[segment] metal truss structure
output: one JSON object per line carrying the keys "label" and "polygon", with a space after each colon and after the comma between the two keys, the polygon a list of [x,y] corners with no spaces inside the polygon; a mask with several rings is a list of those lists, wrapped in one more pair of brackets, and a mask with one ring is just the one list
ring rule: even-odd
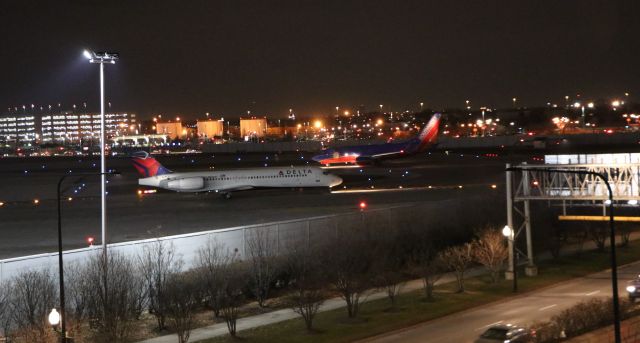
{"label": "metal truss structure", "polygon": [[[526,238],[526,253],[516,249],[516,259],[520,255],[526,258],[526,275],[537,275],[537,269],[534,262],[531,236],[530,201],[537,201],[558,202],[562,205],[563,215],[567,216],[567,207],[586,204],[597,205],[602,204],[603,210],[603,215],[606,215],[606,205],[608,197],[607,187],[603,180],[594,175],[579,174],[586,171],[598,173],[606,177],[612,189],[614,202],[623,201],[640,201],[640,163],[580,164],[559,164],[529,165],[525,163],[515,166],[516,171],[506,171],[507,211],[507,225],[515,231],[515,243],[523,232]],[[521,218],[519,225],[514,225],[514,212]],[[509,266],[511,266],[514,257],[510,246]],[[507,277],[513,277],[512,270],[508,270]],[[507,164],[507,170],[513,166]]]}

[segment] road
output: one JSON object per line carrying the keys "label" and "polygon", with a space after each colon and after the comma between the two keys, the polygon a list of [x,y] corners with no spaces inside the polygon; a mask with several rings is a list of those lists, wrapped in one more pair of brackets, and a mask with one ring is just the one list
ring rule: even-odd
{"label": "road", "polygon": [[[512,299],[491,304],[448,316],[409,328],[386,334],[363,341],[369,343],[383,343],[400,342],[407,343],[472,342],[489,326],[500,323],[528,326],[537,321],[543,321],[581,301],[596,297],[604,297],[611,296],[611,286],[610,271],[590,275],[586,277],[572,280],[538,291],[526,294]],[[632,279],[640,273],[640,263],[636,263],[619,268],[619,290],[621,297],[625,296],[626,281]]]}

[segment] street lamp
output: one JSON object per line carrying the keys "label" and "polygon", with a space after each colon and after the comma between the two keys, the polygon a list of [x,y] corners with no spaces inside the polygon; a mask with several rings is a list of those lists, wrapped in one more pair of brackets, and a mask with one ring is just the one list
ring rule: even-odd
{"label": "street lamp", "polygon": [[55,327],[60,324],[60,315],[54,307],[48,316],[48,320],[51,326],[54,327]]}
{"label": "street lamp", "polygon": [[513,283],[513,292],[517,292],[517,264],[516,260],[517,260],[515,240],[515,232],[507,225],[502,229],[502,233],[508,241],[511,251],[510,250],[511,255],[510,268],[512,273],[513,279],[512,277]]}
{"label": "street lamp", "polygon": [[114,64],[119,58],[119,54],[112,52],[93,52],[88,50],[84,50],[83,55],[92,63],[98,63],[100,66],[100,76],[101,118],[100,135],[101,167],[100,171],[101,175],[101,227],[103,256],[106,261],[107,253],[106,220],[106,170],[105,155],[106,151],[105,126],[104,99],[104,63]]}
{"label": "street lamp", "polygon": [[[65,302],[64,279],[63,259],[61,213],[61,185],[66,178],[70,176],[84,176],[101,175],[104,179],[107,174],[116,175],[120,173],[115,171],[109,171],[111,172],[99,173],[87,173],[67,174],[62,176],[59,180],[57,186],[57,210],[58,248],[59,275],[60,299],[60,312],[58,313],[56,309],[53,309],[49,316],[49,321],[52,326],[57,326],[60,322],[61,342],[65,343],[66,332],[65,321],[63,317],[65,313]],[[57,314],[57,320],[55,319]]]}
{"label": "street lamp", "polygon": [[591,171],[583,170],[553,169],[555,168],[546,169],[531,167],[510,167],[505,170],[508,171],[526,171],[530,170],[548,173],[563,173],[583,175],[590,175],[601,179],[607,187],[608,195],[608,199],[604,203],[609,206],[610,245],[610,259],[611,271],[612,297],[614,317],[614,325],[615,343],[621,343],[620,316],[618,289],[617,265],[616,256],[615,232],[614,219],[614,213],[613,194],[611,186],[606,176],[603,174]]}

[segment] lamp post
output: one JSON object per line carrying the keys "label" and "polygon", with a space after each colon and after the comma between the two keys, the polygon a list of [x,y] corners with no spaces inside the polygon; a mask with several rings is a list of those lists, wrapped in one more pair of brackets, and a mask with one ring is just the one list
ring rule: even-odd
{"label": "lamp post", "polygon": [[106,170],[105,155],[106,151],[105,126],[104,99],[104,63],[113,64],[119,59],[119,54],[111,52],[95,52],[84,50],[83,55],[92,63],[98,63],[100,66],[100,73],[101,121],[100,131],[101,171],[100,169],[101,177],[101,234],[103,257],[106,261],[107,253],[106,220]]}
{"label": "lamp post", "polygon": [[[83,176],[100,175],[104,178],[108,174],[116,175],[120,173],[118,172],[109,172],[105,173],[87,173],[67,174],[62,176],[59,180],[57,186],[57,218],[58,240],[58,259],[59,265],[60,309],[59,314],[54,308],[49,316],[49,320],[52,326],[56,326],[60,323],[61,341],[64,343],[66,339],[66,329],[64,317],[65,313],[65,302],[64,279],[63,259],[61,213],[61,185],[66,178],[70,176]],[[56,314],[58,319],[56,322]]]}
{"label": "lamp post", "polygon": [[512,289],[514,293],[518,291],[517,286],[517,258],[515,240],[515,231],[511,229],[507,224],[502,230],[502,234],[506,237],[509,243],[511,250],[510,252],[512,257],[511,260],[511,266],[510,266],[513,278],[512,277],[513,283],[513,289]]}
{"label": "lamp post", "polygon": [[611,272],[612,294],[614,321],[614,325],[615,343],[621,343],[620,317],[620,313],[618,291],[617,263],[616,258],[615,230],[614,219],[613,193],[612,189],[605,175],[593,171],[581,170],[555,169],[551,168],[547,169],[531,167],[508,167],[505,171],[525,171],[530,170],[551,173],[564,173],[584,175],[590,175],[601,179],[607,187],[608,194],[609,216],[610,238],[610,260]]}

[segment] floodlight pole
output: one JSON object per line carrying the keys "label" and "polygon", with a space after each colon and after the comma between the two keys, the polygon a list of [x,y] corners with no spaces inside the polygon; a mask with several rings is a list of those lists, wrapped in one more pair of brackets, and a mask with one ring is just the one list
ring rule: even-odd
{"label": "floodlight pole", "polygon": [[100,161],[101,167],[100,171],[101,175],[101,239],[103,256],[103,260],[107,261],[107,238],[106,215],[106,138],[104,102],[104,64],[106,63],[115,64],[115,62],[119,57],[119,53],[101,52],[94,52],[85,50],[84,55],[89,59],[90,63],[98,63],[100,66],[100,106],[101,110],[100,139]]}
{"label": "floodlight pole", "polygon": [[605,175],[596,172],[584,170],[574,170],[547,168],[525,167],[511,167],[507,166],[506,171],[508,173],[512,171],[536,171],[548,173],[568,173],[594,176],[602,179],[606,186],[608,191],[609,207],[610,244],[610,254],[611,274],[614,322],[615,343],[621,343],[620,312],[618,289],[618,284],[615,237],[614,214],[613,194],[612,189]]}

